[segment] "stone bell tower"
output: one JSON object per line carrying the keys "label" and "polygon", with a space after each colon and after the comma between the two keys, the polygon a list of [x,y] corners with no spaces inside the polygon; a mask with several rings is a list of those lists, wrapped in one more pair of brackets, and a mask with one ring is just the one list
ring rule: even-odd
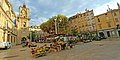
{"label": "stone bell tower", "polygon": [[24,2],[23,6],[20,6],[19,9],[19,15],[17,19],[18,19],[18,38],[21,42],[22,39],[27,39],[27,38],[29,35],[29,30],[30,16],[30,11],[28,7],[27,9],[25,2]]}

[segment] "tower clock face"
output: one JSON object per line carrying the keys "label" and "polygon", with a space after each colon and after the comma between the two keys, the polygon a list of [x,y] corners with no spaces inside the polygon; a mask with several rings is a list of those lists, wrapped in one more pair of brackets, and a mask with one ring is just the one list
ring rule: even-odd
{"label": "tower clock face", "polygon": [[22,14],[25,14],[25,10],[22,10]]}
{"label": "tower clock face", "polygon": [[26,12],[27,11],[23,10],[21,11],[22,15],[26,16]]}

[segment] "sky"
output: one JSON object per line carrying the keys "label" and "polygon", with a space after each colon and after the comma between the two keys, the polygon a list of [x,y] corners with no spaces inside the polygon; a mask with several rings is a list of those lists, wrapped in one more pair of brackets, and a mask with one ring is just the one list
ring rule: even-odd
{"label": "sky", "polygon": [[[35,25],[33,26],[38,26],[44,22],[45,22],[50,18],[53,16],[55,16],[59,14],[62,14],[68,17],[69,18],[71,16],[75,15],[76,13],[80,13],[81,11],[81,13],[85,12],[85,10],[86,8],[90,10],[93,9],[95,15],[98,15],[106,12],[108,8],[107,6],[108,4],[111,9],[115,9],[119,8],[117,6],[117,1],[120,5],[120,0],[25,0],[26,2],[27,9],[28,7],[30,10],[30,18],[31,18],[30,22],[30,26]],[[19,6],[22,6],[24,2],[24,0],[10,0],[8,1],[12,4],[13,8],[13,9],[17,16],[19,13]]]}

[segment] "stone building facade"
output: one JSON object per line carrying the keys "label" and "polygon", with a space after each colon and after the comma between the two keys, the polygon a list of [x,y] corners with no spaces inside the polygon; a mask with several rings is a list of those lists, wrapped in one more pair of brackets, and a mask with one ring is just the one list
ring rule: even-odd
{"label": "stone building facade", "polygon": [[16,15],[14,11],[13,10],[12,6],[9,2],[8,0],[0,0],[0,42],[11,42],[14,46],[16,44],[20,44],[20,42],[23,37],[27,38],[27,37],[29,34],[29,27],[28,29],[29,25],[30,17],[29,18],[30,13],[29,8],[26,8],[25,3],[22,7],[21,5],[19,9],[20,10],[18,18]]}

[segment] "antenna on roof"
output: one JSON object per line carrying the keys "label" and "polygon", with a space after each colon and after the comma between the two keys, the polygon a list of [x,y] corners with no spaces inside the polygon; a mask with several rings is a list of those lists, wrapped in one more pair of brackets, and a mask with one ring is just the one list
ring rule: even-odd
{"label": "antenna on roof", "polygon": [[85,11],[88,11],[86,7]]}
{"label": "antenna on roof", "polygon": [[118,2],[117,3],[118,9],[120,9],[120,6]]}
{"label": "antenna on roof", "polygon": [[107,5],[108,7],[108,11],[111,11],[110,7],[109,6],[110,5]]}
{"label": "antenna on roof", "polygon": [[108,8],[107,11],[108,13]]}

